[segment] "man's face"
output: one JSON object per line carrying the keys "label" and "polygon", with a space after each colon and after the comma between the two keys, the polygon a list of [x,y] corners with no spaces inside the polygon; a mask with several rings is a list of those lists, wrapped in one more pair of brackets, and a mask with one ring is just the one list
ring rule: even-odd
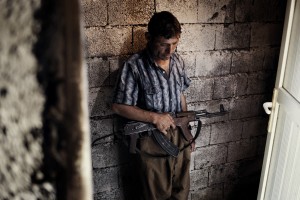
{"label": "man's face", "polygon": [[177,47],[179,41],[180,35],[180,34],[177,35],[168,39],[165,38],[161,36],[159,36],[155,38],[151,41],[151,48],[154,58],[154,60],[166,60],[170,59],[171,55],[172,54],[174,53]]}

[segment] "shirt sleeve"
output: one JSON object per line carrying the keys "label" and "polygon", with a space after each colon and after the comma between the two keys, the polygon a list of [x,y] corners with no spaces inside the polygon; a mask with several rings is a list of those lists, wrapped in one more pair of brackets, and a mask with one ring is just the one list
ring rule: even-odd
{"label": "shirt sleeve", "polygon": [[186,67],[184,62],[182,59],[182,69],[181,80],[181,84],[182,88],[181,86],[181,91],[184,92],[190,85],[191,81],[189,77],[187,75],[186,71]]}
{"label": "shirt sleeve", "polygon": [[129,105],[133,106],[137,104],[138,94],[138,85],[131,66],[127,63],[125,63],[122,68],[116,85],[113,99],[113,103],[115,103]]}
{"label": "shirt sleeve", "polygon": [[191,81],[187,76],[185,73],[184,76],[183,75],[181,79],[183,80],[181,80],[182,84],[182,92],[184,92],[190,85]]}

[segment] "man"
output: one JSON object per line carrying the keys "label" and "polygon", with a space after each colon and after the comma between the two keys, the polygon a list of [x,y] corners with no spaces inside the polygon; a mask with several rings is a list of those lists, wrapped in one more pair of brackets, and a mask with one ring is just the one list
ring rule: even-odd
{"label": "man", "polygon": [[[169,113],[179,112],[187,110],[186,99],[183,93],[190,83],[190,79],[186,75],[184,63],[182,59],[175,51],[179,41],[181,32],[181,26],[175,16],[169,12],[165,11],[153,15],[148,24],[148,31],[145,35],[148,43],[146,49],[139,53],[135,54],[124,64],[117,84],[112,108],[114,112],[130,120],[145,122],[154,124],[158,130],[177,146],[181,148],[190,142],[184,139],[174,123],[173,119]],[[184,200],[188,198],[189,190],[189,174],[190,154],[194,147],[184,149],[176,158],[170,156],[162,158],[148,156],[148,154],[155,155],[166,154],[149,133],[145,133],[139,139],[138,147],[141,153],[136,155],[136,160],[138,168],[137,174],[140,176],[141,196],[137,199],[154,200],[160,200],[173,199]]]}

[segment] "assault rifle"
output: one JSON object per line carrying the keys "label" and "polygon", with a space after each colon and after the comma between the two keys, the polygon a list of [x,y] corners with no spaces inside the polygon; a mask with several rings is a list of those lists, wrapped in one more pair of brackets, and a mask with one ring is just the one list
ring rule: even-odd
{"label": "assault rifle", "polygon": [[[201,127],[201,123],[200,118],[209,118],[226,115],[229,111],[225,111],[224,107],[221,103],[219,112],[208,112],[206,109],[197,111],[188,111],[177,113],[171,113],[176,125],[181,131],[185,140],[190,142],[183,148],[185,148],[193,143],[199,135]],[[157,142],[161,147],[164,150],[170,155],[174,157],[177,157],[179,153],[182,149],[181,150],[164,136],[164,135],[158,132],[156,127],[153,124],[142,122],[133,121],[126,124],[124,128],[124,133],[126,136],[130,136],[130,147],[129,151],[132,153],[136,153],[137,148],[136,147],[137,140],[140,136],[140,133],[148,131],[152,133]],[[195,134],[194,138],[190,131],[191,129],[188,123],[194,121],[198,121],[196,134]]]}

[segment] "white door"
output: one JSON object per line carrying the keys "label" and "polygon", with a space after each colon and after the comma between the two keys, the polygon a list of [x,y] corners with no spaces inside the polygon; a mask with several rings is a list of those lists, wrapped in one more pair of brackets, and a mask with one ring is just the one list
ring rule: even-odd
{"label": "white door", "polygon": [[273,96],[272,108],[269,122],[267,142],[266,146],[258,196],[257,200],[300,200],[300,0],[288,0],[285,21],[283,37],[279,61],[276,83]]}

